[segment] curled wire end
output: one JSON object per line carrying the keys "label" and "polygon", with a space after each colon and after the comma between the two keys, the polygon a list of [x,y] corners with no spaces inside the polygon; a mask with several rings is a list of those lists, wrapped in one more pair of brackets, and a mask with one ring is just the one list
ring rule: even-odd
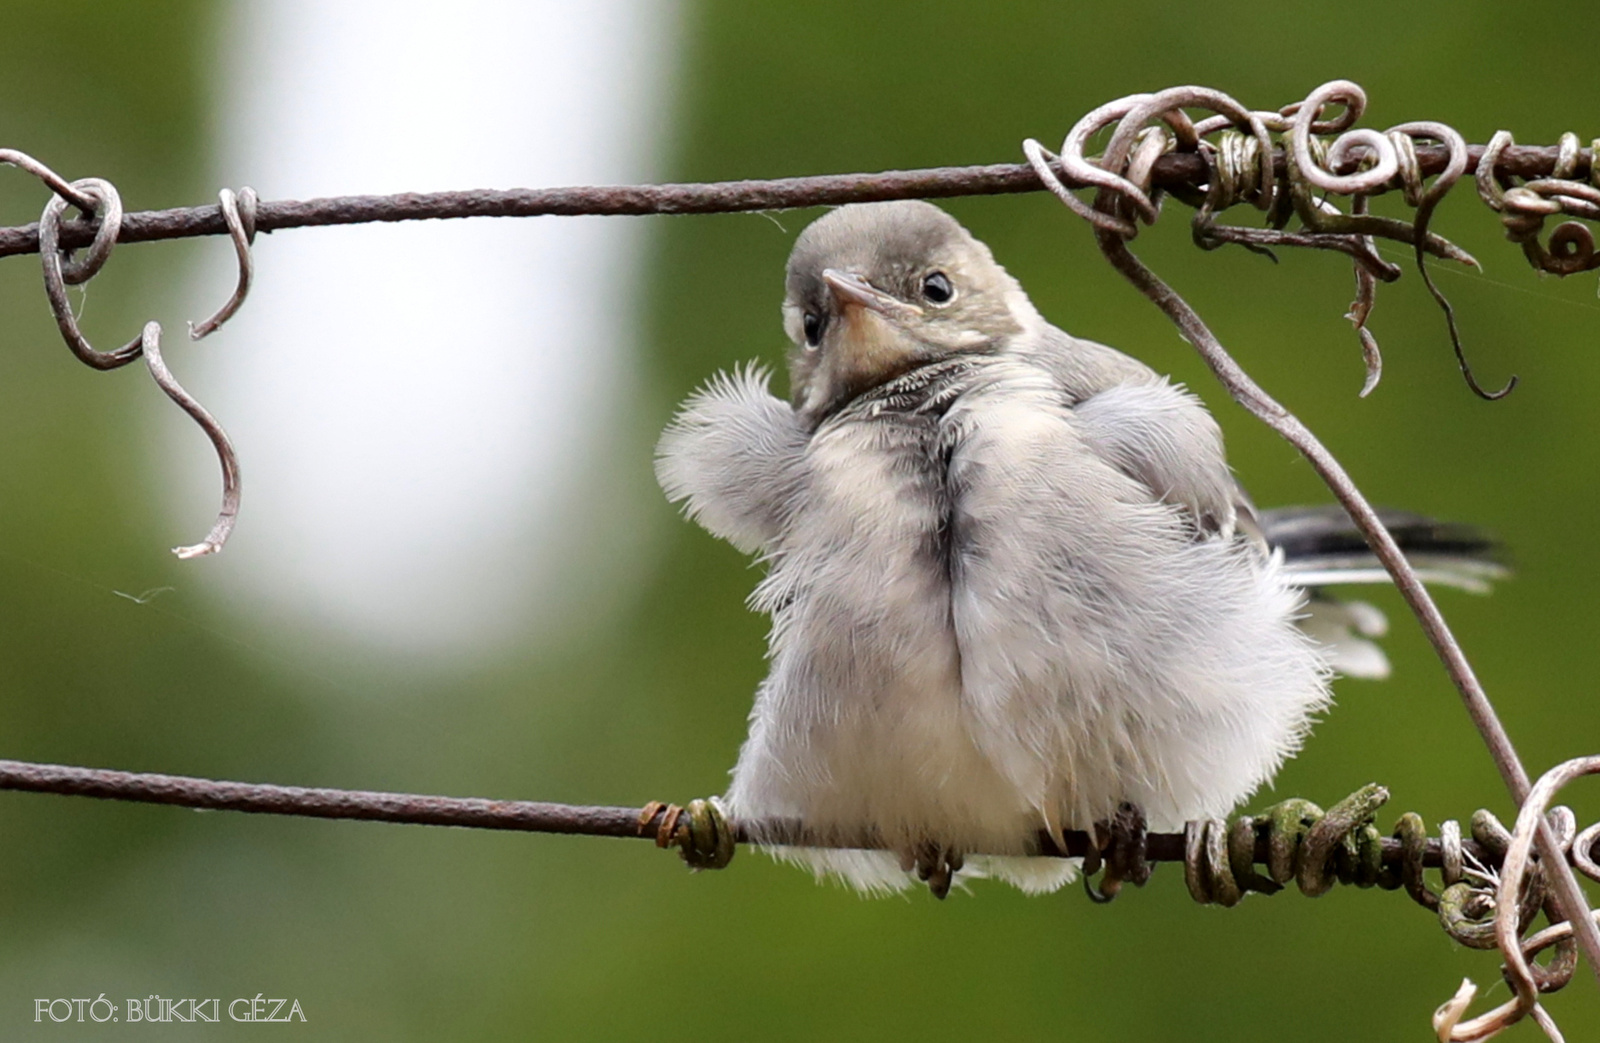
{"label": "curled wire end", "polygon": [[[1394,140],[1406,142],[1402,151],[1414,154],[1413,137],[1431,138],[1445,144],[1449,150],[1449,164],[1430,188],[1422,184],[1420,170],[1413,161],[1404,179],[1407,197],[1417,207],[1413,225],[1415,262],[1424,285],[1443,313],[1454,352],[1464,379],[1473,393],[1486,400],[1493,401],[1508,396],[1518,383],[1515,374],[1499,391],[1489,392],[1478,383],[1465,356],[1460,333],[1451,303],[1434,282],[1426,262],[1426,246],[1434,237],[1428,232],[1434,208],[1464,172],[1467,164],[1466,144],[1458,132],[1444,124],[1425,122],[1401,124],[1390,132]],[[1443,241],[1448,248],[1442,255],[1482,271],[1481,266],[1474,257],[1450,243]],[[1492,161],[1489,180],[1492,185]]]}
{"label": "curled wire end", "polygon": [[1523,1009],[1514,999],[1469,1021],[1463,1019],[1477,995],[1478,988],[1469,978],[1464,980],[1454,996],[1435,1011],[1432,1018],[1432,1026],[1439,1043],[1476,1043],[1495,1037],[1525,1016],[1530,1016],[1554,1043],[1563,1043],[1564,1037],[1543,1007],[1536,1002]]}
{"label": "curled wire end", "polygon": [[1376,301],[1376,278],[1372,271],[1358,262],[1354,266],[1357,285],[1357,295],[1345,317],[1354,325],[1361,343],[1366,372],[1365,380],[1358,397],[1365,398],[1376,388],[1382,376],[1383,360],[1377,339],[1371,332],[1367,324]]}
{"label": "curled wire end", "polygon": [[1437,1039],[1442,1043],[1476,1043],[1493,1038],[1525,1017],[1530,1016],[1554,1043],[1563,1043],[1563,1038],[1554,1022],[1537,1002],[1523,1004],[1513,999],[1467,1022],[1462,1020],[1477,994],[1477,986],[1468,979],[1464,979],[1461,987],[1451,999],[1437,1009],[1433,1016],[1433,1025]]}
{"label": "curled wire end", "polygon": [[[161,389],[202,427],[212,442],[221,460],[224,487],[222,508],[210,532],[202,542],[172,549],[181,560],[220,552],[234,526],[239,506],[239,480],[236,453],[221,426],[175,379],[159,354],[161,326],[154,321],[145,324],[141,336],[112,351],[96,351],[81,331],[67,296],[67,286],[85,283],[103,267],[116,244],[122,223],[122,203],[114,184],[99,178],[84,178],[69,183],[32,158],[12,150],[0,149],[0,163],[14,164],[41,178],[55,193],[43,209],[39,224],[40,253],[46,294],[63,339],[78,359],[96,370],[113,370],[144,356],[151,375]],[[237,310],[249,288],[252,273],[248,247],[255,231],[256,195],[246,187],[237,196],[226,188],[221,194],[222,210],[240,256],[240,278],[234,296],[223,309],[190,335],[199,338],[217,327]],[[82,258],[60,247],[61,219],[67,206],[74,205],[95,221],[94,238]]]}
{"label": "curled wire end", "polygon": [[240,504],[240,485],[237,455],[225,431],[210,413],[182,387],[165,364],[160,347],[161,326],[152,320],[145,325],[140,343],[149,372],[162,391],[197,423],[207,435],[218,455],[223,477],[222,505],[216,521],[204,540],[199,543],[172,549],[175,556],[185,560],[217,553],[223,548],[235,524]]}
{"label": "curled wire end", "polygon": [[212,554],[222,551],[228,533],[223,533],[220,539],[208,537],[208,539],[198,544],[173,548],[172,553],[181,560],[187,560]]}
{"label": "curled wire end", "polygon": [[1480,397],[1489,401],[1496,401],[1506,397],[1516,388],[1519,382],[1519,376],[1514,373],[1503,387],[1496,391],[1488,391],[1477,384],[1476,380],[1463,362],[1463,372],[1472,391]]}
{"label": "curled wire end", "polygon": [[251,248],[256,232],[256,217],[257,195],[252,188],[242,187],[237,194],[226,187],[219,192],[219,202],[222,215],[235,249],[238,266],[238,276],[235,288],[228,301],[212,316],[199,324],[189,323],[189,337],[196,341],[208,336],[234,315],[247,297],[253,281],[253,259]]}
{"label": "curled wire end", "polygon": [[[1459,328],[1455,318],[1453,306],[1445,295],[1436,285],[1426,264],[1423,246],[1431,205],[1419,207],[1416,225],[1418,237],[1415,253],[1417,267],[1425,286],[1443,313],[1454,354],[1463,377],[1472,392],[1486,401],[1495,401],[1505,398],[1514,390],[1518,382],[1518,376],[1513,374],[1502,388],[1496,391],[1489,391],[1479,384],[1466,357]],[[1466,263],[1481,268],[1470,255],[1464,255]]]}
{"label": "curled wire end", "polygon": [[1506,397],[1515,389],[1519,382],[1519,376],[1513,373],[1500,389],[1491,392],[1480,385],[1466,357],[1452,307],[1442,293],[1436,289],[1426,269],[1422,268],[1423,280],[1434,296],[1445,316],[1453,350],[1461,373],[1470,390],[1481,399],[1488,401],[1497,401]]}
{"label": "curled wire end", "polygon": [[1366,367],[1366,376],[1358,397],[1365,398],[1378,386],[1382,375],[1383,363],[1378,341],[1363,325],[1358,330],[1362,346],[1364,362]]}
{"label": "curled wire end", "polygon": [[1459,988],[1452,998],[1437,1008],[1432,1018],[1432,1026],[1437,1039],[1442,1043],[1451,1043],[1453,1031],[1471,1005],[1477,994],[1477,987],[1470,979],[1464,978]]}

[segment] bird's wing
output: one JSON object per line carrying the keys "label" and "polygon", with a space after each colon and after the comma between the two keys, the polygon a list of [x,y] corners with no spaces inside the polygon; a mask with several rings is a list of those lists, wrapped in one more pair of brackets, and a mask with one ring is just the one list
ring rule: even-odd
{"label": "bird's wing", "polygon": [[762,551],[782,528],[803,480],[807,434],[793,409],[768,391],[769,373],[753,364],[719,375],[689,398],[660,438],[656,451],[656,476],[670,502],[684,501],[688,515],[708,530],[746,552]]}
{"label": "bird's wing", "polygon": [[1054,326],[1043,324],[1007,341],[1005,353],[1022,359],[1047,373],[1072,405],[1103,392],[1120,386],[1163,383],[1165,378],[1135,358],[1104,344],[1075,337]]}
{"label": "bird's wing", "polygon": [[1250,505],[1226,463],[1220,429],[1200,401],[1185,389],[1163,382],[1117,385],[1086,398],[1074,407],[1076,426],[1086,446],[1127,475],[1144,485],[1158,500],[1184,508],[1200,534],[1231,536],[1242,514],[1249,518]]}

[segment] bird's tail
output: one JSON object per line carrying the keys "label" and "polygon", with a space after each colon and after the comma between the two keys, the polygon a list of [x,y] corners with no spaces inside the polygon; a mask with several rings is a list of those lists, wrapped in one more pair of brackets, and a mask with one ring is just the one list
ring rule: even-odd
{"label": "bird's tail", "polygon": [[[1342,507],[1329,505],[1318,507],[1298,507],[1259,511],[1259,523],[1268,545],[1283,553],[1286,572],[1299,584],[1309,588],[1341,584],[1388,583],[1390,578]],[[1509,576],[1502,545],[1483,530],[1461,523],[1442,522],[1414,513],[1387,509],[1377,512],[1425,583],[1452,586],[1478,593],[1487,593],[1493,581]]]}
{"label": "bird's tail", "polygon": [[[1382,678],[1391,672],[1387,658],[1374,640],[1387,632],[1387,622],[1381,611],[1366,602],[1335,600],[1323,588],[1339,584],[1386,583],[1391,579],[1341,506],[1332,505],[1259,511],[1257,520],[1265,541],[1282,556],[1284,573],[1295,583],[1308,589],[1309,599],[1301,628],[1328,648],[1330,665],[1345,676]],[[1425,583],[1451,586],[1477,593],[1487,593],[1493,582],[1510,575],[1502,544],[1482,530],[1466,524],[1442,522],[1411,512],[1380,509],[1379,515]]]}

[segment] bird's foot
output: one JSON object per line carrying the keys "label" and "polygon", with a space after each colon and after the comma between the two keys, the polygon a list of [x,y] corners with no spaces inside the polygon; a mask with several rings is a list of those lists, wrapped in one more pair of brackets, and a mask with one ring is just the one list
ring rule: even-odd
{"label": "bird's foot", "polygon": [[[1094,827],[1094,843],[1084,862],[1085,889],[1091,899],[1098,903],[1108,903],[1118,895],[1125,882],[1141,887],[1149,880],[1153,868],[1146,858],[1147,842],[1146,819],[1141,809],[1134,804],[1122,802],[1109,822],[1096,823]],[[1105,870],[1097,887],[1090,878],[1103,865]]]}
{"label": "bird's foot", "polygon": [[942,900],[948,895],[955,874],[964,866],[963,854],[929,842],[912,851],[902,854],[901,861],[903,870],[916,872],[918,879],[926,883],[934,897]]}
{"label": "bird's foot", "polygon": [[735,837],[731,827],[715,799],[691,800],[685,808],[652,800],[642,808],[639,817],[639,832],[643,835],[652,823],[656,823],[656,845],[662,848],[677,847],[683,860],[692,869],[723,869],[732,859],[735,849]]}

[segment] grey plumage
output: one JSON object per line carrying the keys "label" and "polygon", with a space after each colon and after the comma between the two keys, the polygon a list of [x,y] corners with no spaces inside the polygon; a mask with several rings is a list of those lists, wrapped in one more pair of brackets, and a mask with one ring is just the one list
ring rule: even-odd
{"label": "grey plumage", "polygon": [[783,320],[791,339],[791,404],[774,397],[756,366],[720,376],[690,399],[660,440],[657,472],[665,492],[711,532],[763,557],[768,570],[751,603],[772,616],[771,671],[759,690],[725,804],[737,816],[797,818],[821,835],[874,835],[887,851],[788,850],[782,853],[865,888],[904,887],[912,869],[942,890],[952,875],[997,875],[1031,891],[1060,886],[1073,870],[1060,860],[1025,858],[1039,829],[1088,828],[1126,800],[1141,806],[1156,829],[1226,812],[1277,771],[1329,699],[1330,664],[1342,642],[1357,672],[1377,673],[1371,609],[1322,609],[1320,645],[1295,624],[1306,611],[1305,585],[1273,540],[1315,551],[1314,584],[1334,582],[1341,569],[1364,568],[1325,515],[1256,514],[1226,465],[1219,428],[1197,399],[1128,356],[1050,327],[985,247],[935,206],[911,202],[841,207],[804,230],[790,260]]}

